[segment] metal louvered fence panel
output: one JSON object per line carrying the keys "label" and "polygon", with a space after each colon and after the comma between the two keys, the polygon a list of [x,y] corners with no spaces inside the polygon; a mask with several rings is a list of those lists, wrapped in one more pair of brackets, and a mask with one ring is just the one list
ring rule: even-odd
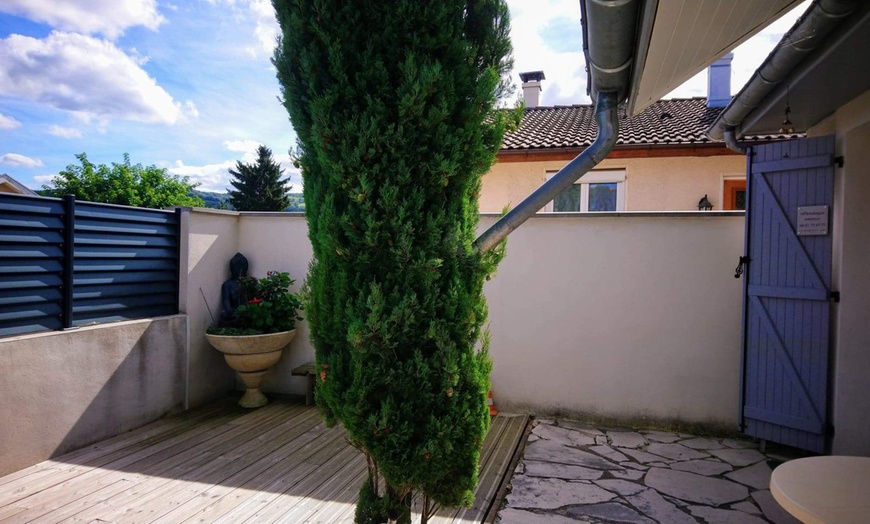
{"label": "metal louvered fence panel", "polygon": [[178,310],[179,254],[179,216],[176,212],[75,201],[71,196],[63,199],[0,194],[0,336],[59,329],[95,323],[176,314]]}

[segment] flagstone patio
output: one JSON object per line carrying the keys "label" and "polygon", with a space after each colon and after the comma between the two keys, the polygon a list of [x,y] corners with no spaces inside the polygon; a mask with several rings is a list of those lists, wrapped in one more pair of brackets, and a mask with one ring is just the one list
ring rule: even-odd
{"label": "flagstone patio", "polygon": [[768,454],[762,453],[754,442],[740,439],[699,437],[683,433],[623,428],[608,428],[564,420],[537,420],[527,440],[524,454],[516,469],[505,504],[498,514],[501,524],[658,523],[761,524],[765,523],[788,524],[799,522],[784,511],[770,495],[769,482],[772,469],[783,460],[783,450],[771,450]]}

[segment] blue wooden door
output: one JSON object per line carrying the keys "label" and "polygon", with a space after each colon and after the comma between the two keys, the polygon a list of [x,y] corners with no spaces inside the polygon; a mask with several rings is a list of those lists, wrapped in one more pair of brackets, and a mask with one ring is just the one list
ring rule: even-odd
{"label": "blue wooden door", "polygon": [[748,259],[745,284],[743,369],[741,389],[741,415],[744,432],[754,437],[817,452],[825,451],[828,424],[827,407],[830,319],[833,207],[834,137],[830,136],[753,146],[749,163],[746,255]]}

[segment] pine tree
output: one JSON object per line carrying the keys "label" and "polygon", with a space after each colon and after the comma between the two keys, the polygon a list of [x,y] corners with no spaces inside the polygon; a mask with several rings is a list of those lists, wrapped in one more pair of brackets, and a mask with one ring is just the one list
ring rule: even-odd
{"label": "pine tree", "polygon": [[229,190],[230,196],[229,200],[234,209],[240,211],[283,211],[290,205],[289,188],[287,184],[289,177],[282,180],[283,171],[278,163],[274,161],[271,150],[260,144],[257,150],[258,157],[255,163],[249,164],[237,161],[236,170],[228,169],[233,178],[230,182],[236,190]]}
{"label": "pine tree", "polygon": [[[491,167],[507,126],[517,122],[517,112],[495,110],[498,97],[508,91],[507,73],[511,67],[508,11],[504,0],[437,1],[399,0],[388,2],[309,0],[273,0],[282,33],[274,58],[285,104],[298,137],[298,162],[304,176],[304,198],[314,256],[307,282],[309,289],[308,316],[319,374],[316,400],[329,423],[341,422],[354,444],[365,453],[370,476],[360,493],[357,522],[385,522],[388,512],[409,523],[411,496],[420,492],[426,502],[450,506],[471,503],[476,485],[480,448],[490,423],[486,402],[491,367],[484,328],[487,312],[482,286],[503,254],[503,247],[481,254],[472,248],[478,216],[477,199],[483,174]],[[385,480],[385,492],[379,492],[378,478]]]}

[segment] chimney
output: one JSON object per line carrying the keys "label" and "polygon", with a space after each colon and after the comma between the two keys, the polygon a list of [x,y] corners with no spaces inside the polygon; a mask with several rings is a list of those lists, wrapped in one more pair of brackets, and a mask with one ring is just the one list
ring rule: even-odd
{"label": "chimney", "polygon": [[533,108],[538,106],[540,91],[541,93],[541,81],[545,79],[544,72],[542,71],[534,71],[532,72],[528,72],[520,73],[520,77],[522,81],[523,97],[527,108]]}
{"label": "chimney", "polygon": [[731,62],[733,58],[733,53],[729,53],[724,56],[709,66],[708,71],[708,86],[707,107],[723,107],[727,106],[731,99]]}

